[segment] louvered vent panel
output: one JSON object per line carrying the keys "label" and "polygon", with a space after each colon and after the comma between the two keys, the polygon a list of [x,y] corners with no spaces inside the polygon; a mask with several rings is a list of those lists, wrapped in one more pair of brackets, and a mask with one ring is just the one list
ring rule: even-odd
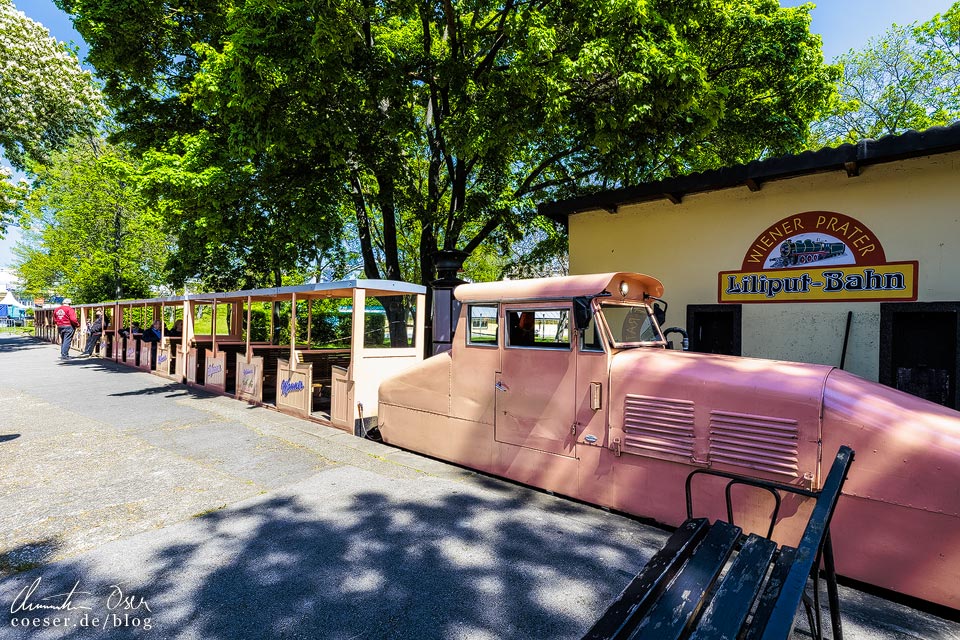
{"label": "louvered vent panel", "polygon": [[694,441],[694,406],[692,402],[678,399],[662,398],[628,394],[625,399],[623,452],[653,456],[660,454],[677,455],[692,458]]}
{"label": "louvered vent panel", "polygon": [[798,422],[794,420],[765,416],[718,411],[712,411],[710,415],[710,442],[709,447],[711,461],[798,478]]}

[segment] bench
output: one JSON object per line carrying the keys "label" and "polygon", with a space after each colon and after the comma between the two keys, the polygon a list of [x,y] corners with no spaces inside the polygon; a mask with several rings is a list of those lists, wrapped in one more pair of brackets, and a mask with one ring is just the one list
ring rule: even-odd
{"label": "bench", "polygon": [[[316,411],[320,403],[329,404],[329,397],[332,381],[332,371],[334,367],[348,368],[351,358],[351,353],[349,349],[340,349],[336,350],[317,350],[309,351],[297,350],[297,357],[299,362],[312,365],[312,381],[313,411]],[[327,395],[323,394],[323,389],[327,389]]]}
{"label": "bench", "polygon": [[[686,480],[687,520],[673,533],[662,550],[653,557],[586,634],[583,640],[644,639],[668,640],[716,638],[782,640],[791,636],[797,611],[804,605],[812,637],[824,638],[820,617],[819,568],[823,560],[834,640],[842,640],[835,569],[828,527],[853,457],[853,450],[841,445],[821,490],[816,492],[789,485],[748,478],[724,472],[702,469],[693,471]],[[774,507],[766,536],[746,535],[734,524],[730,487],[744,484],[770,492],[774,497]],[[770,539],[779,513],[782,492],[817,498],[797,547],[779,546]],[[727,479],[726,492],[727,520],[711,523],[705,518],[692,518],[691,480],[702,473]],[[813,577],[813,599],[807,593],[807,581]]]}
{"label": "bench", "polygon": [[224,392],[231,395],[236,392],[236,355],[246,355],[246,344],[241,342],[217,342],[218,354],[226,354],[224,361]]}
{"label": "bench", "polygon": [[269,345],[261,345],[253,345],[253,351],[255,355],[263,357],[262,401],[268,404],[272,404],[276,402],[276,385],[278,370],[278,360],[281,354],[289,352],[289,346]]}

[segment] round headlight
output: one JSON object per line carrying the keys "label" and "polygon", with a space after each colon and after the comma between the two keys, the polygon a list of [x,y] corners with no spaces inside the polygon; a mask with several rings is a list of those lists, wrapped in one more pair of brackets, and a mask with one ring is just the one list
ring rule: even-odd
{"label": "round headlight", "polygon": [[621,296],[626,297],[628,293],[629,289],[627,281],[622,280],[619,284],[619,291]]}

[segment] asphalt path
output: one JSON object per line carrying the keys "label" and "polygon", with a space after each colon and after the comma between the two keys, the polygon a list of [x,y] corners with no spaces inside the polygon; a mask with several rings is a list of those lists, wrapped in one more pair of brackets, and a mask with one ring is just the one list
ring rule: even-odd
{"label": "asphalt path", "polygon": [[[357,638],[530,639],[579,638],[666,538],[668,533],[625,517],[388,447],[262,408],[204,393],[110,362],[77,359],[60,363],[55,347],[27,338],[0,337],[0,542],[0,638]],[[843,588],[844,633],[850,638],[910,638],[960,640],[960,625]]]}

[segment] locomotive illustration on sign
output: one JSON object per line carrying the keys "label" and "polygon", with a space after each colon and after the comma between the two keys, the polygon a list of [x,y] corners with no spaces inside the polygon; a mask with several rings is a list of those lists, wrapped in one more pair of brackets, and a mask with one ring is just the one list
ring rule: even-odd
{"label": "locomotive illustration on sign", "polygon": [[845,242],[833,236],[820,233],[803,233],[792,236],[773,246],[763,264],[763,269],[779,269],[788,268],[823,262],[827,265],[844,265],[856,263],[855,255]]}
{"label": "locomotive illustration on sign", "polygon": [[780,247],[781,266],[790,266],[815,262],[828,258],[845,255],[847,248],[843,242],[826,242],[819,239],[815,241],[808,239],[795,241],[791,240],[783,242]]}
{"label": "locomotive illustration on sign", "polygon": [[[676,526],[685,519],[684,481],[692,470],[705,467],[817,489],[839,445],[851,445],[857,456],[834,517],[832,532],[840,574],[960,610],[960,413],[829,366],[668,350],[652,302],[664,292],[658,279],[635,273],[609,273],[555,278],[461,285],[453,292],[461,305],[451,350],[424,360],[380,384],[378,424],[385,442],[562,494]],[[806,518],[806,504],[792,503],[781,509],[777,532],[782,543],[795,544]],[[773,505],[750,495],[738,507],[736,524],[762,523],[763,534]],[[698,505],[723,505],[722,488],[698,487]],[[516,330],[526,315],[544,329],[525,336]]]}

